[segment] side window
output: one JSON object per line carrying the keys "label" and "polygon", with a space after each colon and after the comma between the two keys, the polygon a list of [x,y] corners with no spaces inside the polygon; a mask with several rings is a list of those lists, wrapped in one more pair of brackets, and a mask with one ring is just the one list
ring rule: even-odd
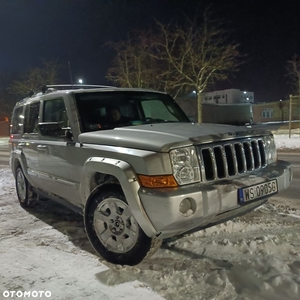
{"label": "side window", "polygon": [[36,102],[26,106],[25,111],[25,116],[24,133],[38,133],[39,114],[39,112],[40,102]]}
{"label": "side window", "polygon": [[23,111],[23,106],[15,109],[13,113],[12,122],[11,133],[14,134],[21,134],[22,132],[23,122],[24,118]]}
{"label": "side window", "polygon": [[53,122],[60,123],[62,128],[70,126],[69,125],[66,109],[62,98],[59,99],[53,99],[44,101],[43,112],[43,122]]}

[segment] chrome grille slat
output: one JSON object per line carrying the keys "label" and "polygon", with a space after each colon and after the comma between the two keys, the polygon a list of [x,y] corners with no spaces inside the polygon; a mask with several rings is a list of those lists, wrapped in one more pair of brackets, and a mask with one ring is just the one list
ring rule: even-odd
{"label": "chrome grille slat", "polygon": [[217,180],[233,178],[233,177],[262,168],[266,165],[266,157],[264,143],[262,138],[245,138],[247,139],[242,139],[223,142],[216,144],[216,143],[208,145],[198,145],[197,147],[202,177],[205,181],[209,182]]}
{"label": "chrome grille slat", "polygon": [[244,142],[245,155],[247,167],[247,170],[250,171],[254,170],[254,160],[253,151],[252,147],[251,142],[247,141],[248,142]]}
{"label": "chrome grille slat", "polygon": [[246,172],[247,168],[246,162],[244,149],[243,144],[239,142],[234,144],[237,157],[238,169],[238,173],[242,173]]}
{"label": "chrome grille slat", "polygon": [[[225,147],[225,152],[229,154],[225,156],[227,157],[226,158],[227,162],[233,162],[231,163],[233,164],[229,164],[227,163],[228,166],[228,173],[230,169],[231,170],[229,174],[227,175],[232,176],[233,176],[237,174],[238,172],[238,167],[237,163],[236,154],[233,144],[226,144]],[[226,152],[226,149],[228,149],[228,152]],[[229,168],[230,165],[231,168]]]}
{"label": "chrome grille slat", "polygon": [[256,140],[255,140],[251,142],[253,151],[254,160],[255,168],[261,168],[262,164],[261,163],[261,155],[259,149],[258,141]]}

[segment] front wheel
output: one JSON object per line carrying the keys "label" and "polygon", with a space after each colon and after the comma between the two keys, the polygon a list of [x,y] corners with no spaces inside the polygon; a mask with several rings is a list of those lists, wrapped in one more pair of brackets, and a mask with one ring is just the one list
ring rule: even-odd
{"label": "front wheel", "polygon": [[97,253],[107,261],[115,264],[130,265],[135,265],[141,262],[149,253],[149,252],[153,247],[153,240],[146,235],[140,227],[132,214],[121,189],[122,188],[113,188],[115,189],[101,191],[94,195],[86,211],[85,218],[85,225],[87,234],[90,241]]}

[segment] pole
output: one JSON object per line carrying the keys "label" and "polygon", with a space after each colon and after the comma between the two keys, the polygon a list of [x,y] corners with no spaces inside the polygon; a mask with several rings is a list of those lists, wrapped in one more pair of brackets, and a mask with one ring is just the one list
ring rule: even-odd
{"label": "pole", "polygon": [[290,99],[289,112],[289,138],[291,138],[291,126],[292,112],[292,95],[290,95]]}

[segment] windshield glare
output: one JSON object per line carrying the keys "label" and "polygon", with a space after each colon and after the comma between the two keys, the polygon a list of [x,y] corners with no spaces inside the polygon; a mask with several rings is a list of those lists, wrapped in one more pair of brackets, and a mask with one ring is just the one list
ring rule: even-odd
{"label": "windshield glare", "polygon": [[157,93],[145,92],[129,92],[92,92],[76,94],[76,102],[82,131],[85,132],[96,130],[113,129],[111,128],[138,125],[171,122],[191,122],[173,99],[169,95]]}

